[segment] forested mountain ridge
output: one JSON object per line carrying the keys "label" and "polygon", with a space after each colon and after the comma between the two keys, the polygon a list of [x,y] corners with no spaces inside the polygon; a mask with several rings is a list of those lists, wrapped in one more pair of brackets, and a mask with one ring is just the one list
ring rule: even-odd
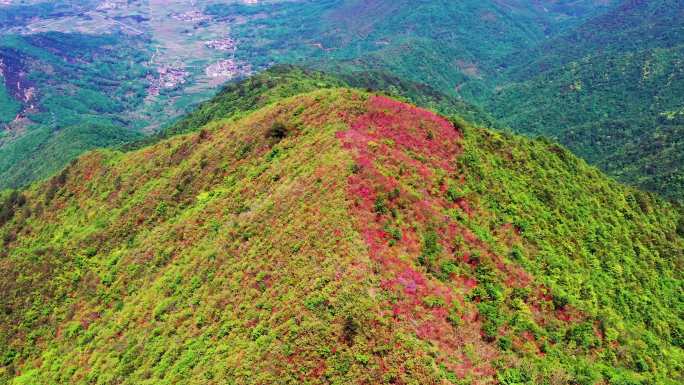
{"label": "forested mountain ridge", "polygon": [[604,14],[598,16],[529,50],[527,55],[517,55],[517,60],[511,57],[506,61],[513,69],[511,78],[524,80],[534,76],[539,72],[565,65],[582,57],[627,53],[658,48],[663,49],[674,48],[682,44],[684,37],[684,27],[680,22],[684,12],[681,2],[676,0],[634,0],[624,2]]}
{"label": "forested mountain ridge", "polygon": [[291,65],[276,65],[260,73],[243,80],[229,84],[220,91],[210,100],[199,105],[196,109],[164,129],[157,135],[143,139],[133,147],[163,138],[199,129],[205,124],[214,120],[237,117],[254,111],[279,99],[325,88],[356,88],[383,93],[441,113],[445,115],[454,115],[484,127],[503,129],[491,116],[477,107],[462,100],[451,97],[427,85],[403,80],[385,72],[367,71],[358,71],[346,74],[333,74]]}
{"label": "forested mountain ridge", "polygon": [[684,15],[684,4],[680,1],[628,1],[607,14],[588,22],[569,34],[555,39],[524,55],[508,59],[510,82],[501,84],[491,99],[485,102],[486,108],[505,124],[522,133],[551,137],[568,146],[571,150],[620,180],[675,199],[684,198],[684,127],[682,120],[684,85],[684,27],[681,22]]}
{"label": "forested mountain ridge", "polygon": [[676,207],[654,196],[617,184],[556,144],[496,133],[379,95],[346,88],[308,89],[312,79],[303,78],[256,110],[234,113],[138,150],[127,152],[99,150],[81,157],[52,179],[2,197],[0,280],[0,384],[294,383],[481,384],[596,384],[681,383],[683,370],[682,267],[684,220]]}
{"label": "forested mountain ridge", "polygon": [[[264,70],[276,63],[300,63],[353,79],[361,72],[387,75],[405,83],[426,84],[429,89],[414,89],[412,96],[431,89],[454,99],[446,104],[462,103],[464,111],[476,109],[492,112],[501,123],[490,122],[490,126],[507,126],[517,132],[554,138],[619,180],[677,199],[682,195],[680,99],[681,89],[681,2],[672,0],[612,2],[596,1],[397,2],[377,1],[278,1],[249,4],[208,1],[173,2],[164,7],[155,2],[33,2],[2,8],[0,51],[4,87],[0,87],[0,123],[6,127],[0,138],[0,187],[16,187],[50,175],[85,150],[131,142],[160,129],[212,93],[218,83]],[[172,19],[175,28],[166,28]]]}

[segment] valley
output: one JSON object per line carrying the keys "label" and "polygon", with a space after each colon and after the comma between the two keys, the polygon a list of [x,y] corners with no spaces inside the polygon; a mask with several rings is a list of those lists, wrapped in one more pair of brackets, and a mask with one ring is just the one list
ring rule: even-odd
{"label": "valley", "polygon": [[[149,74],[140,80],[147,91],[147,99],[129,113],[139,126],[150,119],[150,114],[162,113],[166,116],[174,117],[184,112],[184,104],[193,103],[211,96],[217,87],[227,81],[250,74],[249,65],[235,62],[234,54],[237,47],[230,35],[229,23],[214,20],[201,12],[210,2],[170,1],[143,1],[64,2],[63,6],[71,11],[31,20],[16,26],[0,29],[1,34],[29,35],[55,33],[82,35],[120,34],[145,42],[144,49],[150,57],[145,66]],[[149,133],[159,128],[152,124],[143,127]],[[182,99],[190,94],[190,101]],[[230,43],[230,49],[226,49],[226,42]]]}

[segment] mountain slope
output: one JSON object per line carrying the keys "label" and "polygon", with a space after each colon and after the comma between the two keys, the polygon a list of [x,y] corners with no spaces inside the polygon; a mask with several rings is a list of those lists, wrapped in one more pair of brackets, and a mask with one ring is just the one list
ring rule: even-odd
{"label": "mountain slope", "polygon": [[537,47],[532,48],[533,53],[517,56],[517,58],[510,57],[508,65],[514,67],[513,76],[518,79],[528,79],[535,76],[538,72],[569,64],[578,58],[595,55],[599,56],[610,53],[615,55],[658,48],[665,49],[681,45],[684,29],[679,22],[684,15],[684,8],[679,0],[636,0],[624,2],[603,14],[599,15]]}
{"label": "mountain slope", "polygon": [[613,384],[680,383],[683,363],[681,301],[684,221],[676,208],[651,196],[614,183],[554,144],[491,133],[388,98],[343,88],[331,88],[274,100],[257,111],[231,119],[210,121],[198,132],[171,138],[133,152],[95,151],[79,159],[51,180],[3,197],[1,221],[0,282],[0,384],[314,383],[386,383],[390,384],[499,383],[591,384],[603,380]]}
{"label": "mountain slope", "polygon": [[684,12],[684,4],[680,1],[628,1],[606,15],[592,20],[571,33],[555,39],[528,53],[509,58],[506,65],[511,66],[509,83],[502,84],[492,98],[485,103],[493,114],[518,132],[555,138],[579,155],[621,180],[675,199],[684,198],[684,151],[681,96],[684,92],[684,28],[681,23]]}
{"label": "mountain slope", "polygon": [[145,42],[122,35],[105,35],[46,33],[24,36],[0,35],[0,135],[0,188],[22,186],[57,172],[77,156],[90,149],[117,145],[141,138],[139,123],[132,111],[145,100],[146,88],[140,82],[148,72],[143,63],[150,58],[146,53]]}

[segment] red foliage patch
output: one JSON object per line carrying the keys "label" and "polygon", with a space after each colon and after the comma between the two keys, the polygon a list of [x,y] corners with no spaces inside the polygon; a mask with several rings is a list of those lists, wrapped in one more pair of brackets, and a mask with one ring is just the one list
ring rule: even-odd
{"label": "red foliage patch", "polygon": [[[337,133],[344,147],[354,154],[356,172],[348,178],[348,192],[358,229],[369,248],[371,258],[381,265],[382,289],[392,292],[397,300],[388,305],[392,319],[399,325],[413,331],[419,338],[437,345],[446,354],[438,359],[449,369],[462,376],[493,374],[490,364],[496,356],[496,350],[479,337],[479,322],[471,322],[455,328],[449,320],[451,310],[457,302],[462,305],[464,299],[447,285],[426,272],[417,261],[421,252],[422,236],[420,232],[432,227],[437,232],[444,250],[451,250],[449,242],[458,234],[474,242],[478,239],[442,213],[454,205],[444,198],[444,186],[438,177],[455,173],[456,159],[460,152],[461,133],[447,120],[432,113],[385,97],[376,96],[369,99],[366,113],[350,121],[348,130]],[[475,347],[480,358],[477,363],[471,363],[465,356],[464,347],[468,344]],[[400,236],[390,234],[388,228],[394,226],[396,221],[393,215],[401,215],[405,224],[400,229]],[[460,285],[466,292],[478,284],[472,279],[454,279],[453,284]],[[458,205],[471,216],[473,210],[463,199]],[[405,186],[413,186],[419,191],[409,192]]]}
{"label": "red foliage patch", "polygon": [[[461,151],[461,133],[448,121],[430,112],[388,98],[376,96],[367,100],[367,112],[355,118],[348,118],[349,129],[337,135],[343,146],[353,154],[355,162],[354,172],[348,179],[348,194],[357,229],[367,244],[371,258],[380,265],[381,288],[391,293],[392,303],[388,304],[386,314],[400,327],[413,331],[417,337],[436,345],[443,354],[437,361],[461,377],[471,376],[487,383],[486,376],[493,376],[495,372],[490,364],[496,360],[498,350],[481,333],[481,320],[475,306],[465,301],[463,295],[479,285],[474,278],[452,274],[446,282],[440,281],[432,270],[442,268],[419,263],[426,231],[433,231],[444,254],[457,257],[473,270],[486,259],[503,277],[503,284],[511,288],[534,287],[528,301],[538,324],[543,325],[550,317],[574,323],[583,317],[580,313],[568,307],[554,312],[549,291],[534,284],[533,277],[517,264],[511,264],[491,250],[490,246],[469,229],[446,214],[456,208],[472,218],[478,212],[466,199],[460,198],[453,202],[446,199],[448,189],[443,176],[459,179],[455,174],[458,155]],[[498,234],[509,246],[517,242],[520,234],[510,225],[498,230]],[[521,343],[532,342],[540,355],[539,342],[530,334],[516,340]],[[467,246],[466,250],[458,249],[455,240],[462,240]],[[452,326],[457,322],[451,317],[458,317],[462,320],[457,327]],[[474,349],[477,359],[471,359]]]}

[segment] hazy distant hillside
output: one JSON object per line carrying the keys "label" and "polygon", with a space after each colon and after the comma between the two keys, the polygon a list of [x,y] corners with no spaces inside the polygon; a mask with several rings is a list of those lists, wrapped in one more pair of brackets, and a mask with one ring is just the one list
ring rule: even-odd
{"label": "hazy distant hillside", "polygon": [[29,35],[0,35],[0,106],[0,123],[4,126],[0,134],[0,188],[16,186],[54,173],[85,150],[128,142],[140,136],[138,117],[132,113],[144,100],[147,92],[140,79],[144,79],[148,71],[145,64],[150,58],[145,42],[122,35],[67,34],[52,32]]}
{"label": "hazy distant hillside", "polygon": [[657,48],[663,49],[674,48],[682,44],[684,37],[684,25],[680,22],[684,16],[684,6],[680,0],[637,0],[626,1],[606,14],[594,18],[572,30],[532,49],[528,54],[509,59],[509,66],[514,69],[510,75],[517,79],[524,79],[535,76],[539,72],[559,67],[588,56],[615,55]]}
{"label": "hazy distant hillside", "polygon": [[605,16],[592,20],[571,33],[553,40],[526,55],[517,56],[519,62],[509,61],[512,69],[509,76],[516,82],[503,84],[486,106],[498,118],[519,132],[556,138],[576,153],[626,182],[676,198],[684,197],[684,68],[684,3],[680,1],[629,1]]}
{"label": "hazy distant hillside", "polygon": [[275,8],[267,3],[259,9],[254,7],[218,6],[209,7],[208,11],[216,15],[233,15],[237,12],[261,12],[272,16],[237,26],[234,33],[240,41],[246,42],[250,49],[238,51],[238,55],[258,68],[277,62],[317,64],[325,69],[343,62],[342,68],[359,68],[388,70],[401,77],[430,85],[444,92],[453,93],[465,82],[494,76],[496,60],[508,54],[537,45],[546,39],[607,9],[609,2],[587,8],[593,2],[474,1],[450,1],[326,0],[328,1],[283,3]]}

